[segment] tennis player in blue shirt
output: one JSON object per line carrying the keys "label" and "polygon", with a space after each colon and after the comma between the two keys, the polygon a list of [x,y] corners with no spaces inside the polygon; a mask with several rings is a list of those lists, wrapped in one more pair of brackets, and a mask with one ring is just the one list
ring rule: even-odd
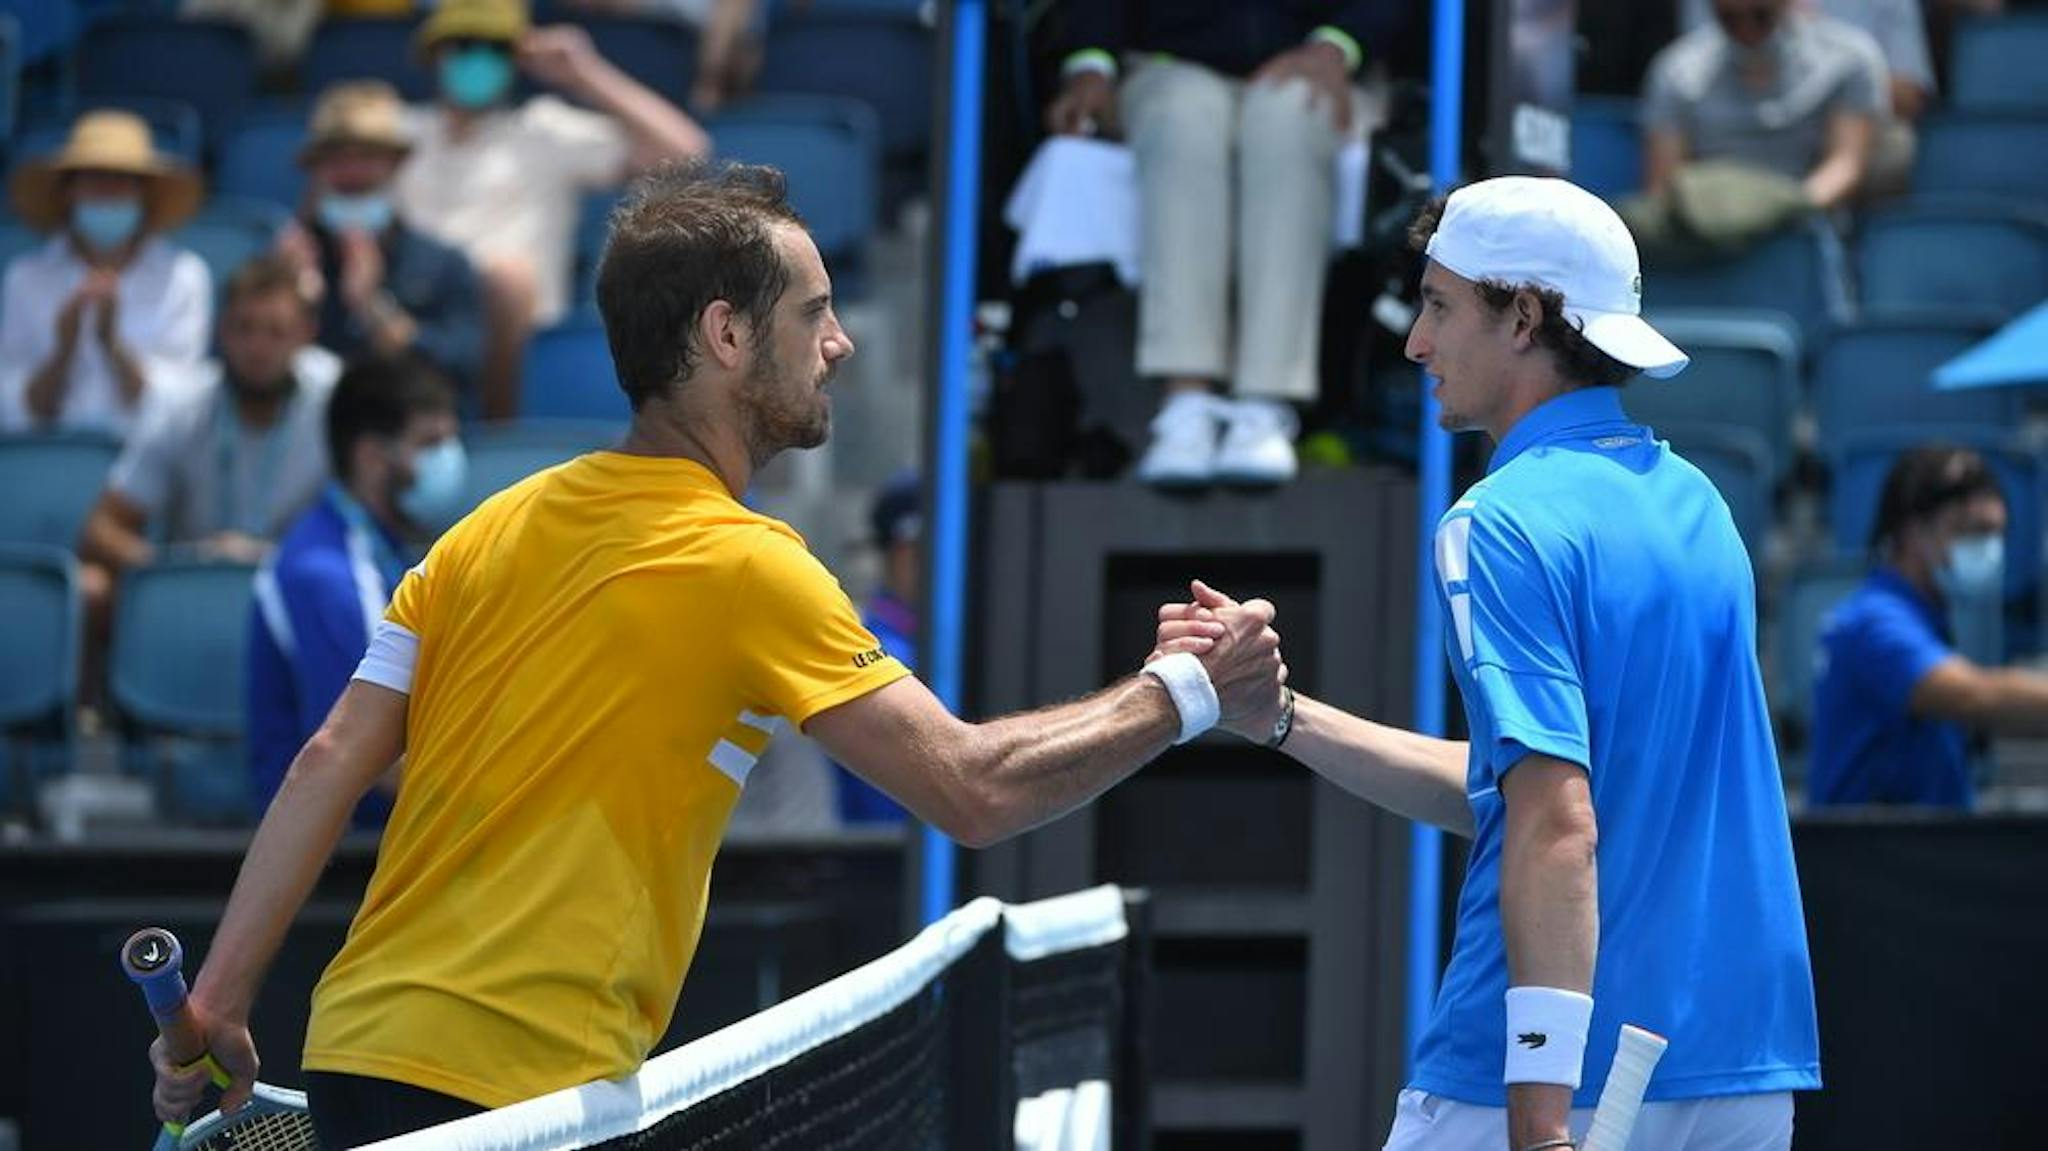
{"label": "tennis player in blue shirt", "polygon": [[2048,678],[2026,670],[1981,666],[1954,650],[1947,614],[1958,602],[1990,600],[1994,611],[2002,604],[2007,507],[1996,476],[1982,456],[1963,447],[1929,445],[1904,453],[1887,474],[1872,535],[1873,570],[1857,590],[1830,613],[1819,640],[1808,792],[1814,804],[1900,804],[1968,808],[1975,798],[1966,742],[1970,731],[2036,735],[2048,733]]}
{"label": "tennis player in blue shirt", "polygon": [[[1638,252],[1622,221],[1599,199],[1564,181],[1511,177],[1469,185],[1423,215],[1414,232],[1429,257],[1407,355],[1435,375],[1445,428],[1484,431],[1496,444],[1489,471],[1439,521],[1434,544],[1449,659],[1464,700],[1470,743],[1444,741],[1378,725],[1300,696],[1268,741],[1364,799],[1472,839],[1452,957],[1386,1148],[1392,1151],[1553,1151],[1582,1138],[1625,1021],[1670,1039],[1630,1146],[1665,1151],[1781,1151],[1791,1145],[1792,1091],[1820,1086],[1813,987],[1782,789],[1757,659],[1752,568],[1724,502],[1704,475],[1624,414],[1616,388],[1639,371],[1660,378],[1681,371],[1687,358],[1639,317]],[[1196,650],[1226,597],[1197,585],[1197,603],[1161,609],[1161,650]]]}
{"label": "tennis player in blue shirt", "polygon": [[[324,720],[363,659],[371,635],[408,564],[412,545],[446,527],[461,510],[466,474],[453,390],[435,372],[409,359],[372,359],[349,366],[333,391],[326,414],[327,444],[335,475],[316,504],[289,529],[255,578],[246,675],[248,750],[255,815],[259,818],[277,792],[295,755]],[[358,804],[353,822],[357,828],[380,828],[389,814],[391,785],[374,789]]]}

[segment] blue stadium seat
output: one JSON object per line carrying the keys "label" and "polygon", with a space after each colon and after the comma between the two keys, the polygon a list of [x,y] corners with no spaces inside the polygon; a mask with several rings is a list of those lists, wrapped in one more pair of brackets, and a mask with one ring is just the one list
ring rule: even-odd
{"label": "blue stadium seat", "polygon": [[1971,201],[1926,201],[1910,203],[1869,216],[1862,224],[1856,246],[1861,304],[1868,315],[1929,307],[1970,306],[2009,318],[2048,297],[2048,215]]}
{"label": "blue stadium seat", "polygon": [[1672,380],[1636,379],[1621,393],[1630,416],[1662,433],[1668,424],[1731,427],[1752,432],[1764,446],[1773,482],[1783,479],[1794,460],[1793,425],[1800,403],[1801,346],[1798,331],[1781,314],[1734,311],[1656,313],[1651,322],[1692,358],[1687,368]]}
{"label": "blue stadium seat", "polygon": [[0,0],[0,10],[14,18],[17,26],[18,65],[31,66],[68,51],[77,38],[79,30],[77,15],[70,4],[45,0]]}
{"label": "blue stadium seat", "polygon": [[675,19],[627,15],[603,15],[582,11],[562,12],[562,18],[585,28],[602,57],[679,107],[685,103],[695,76],[698,51],[696,31]]}
{"label": "blue stadium seat", "polygon": [[606,189],[586,192],[582,199],[576,238],[576,250],[574,274],[575,292],[574,305],[587,313],[594,310],[597,273],[608,231],[610,213],[624,195],[620,190]]}
{"label": "blue stadium seat", "polygon": [[881,161],[880,131],[873,110],[858,101],[820,97],[785,96],[758,99],[726,111],[708,125],[722,158],[773,165],[786,174],[792,204],[804,218],[818,247],[828,262],[856,257],[876,227],[879,210]]}
{"label": "blue stadium seat", "polygon": [[37,232],[20,223],[9,220],[0,222],[0,270],[4,270],[5,265],[18,256],[42,246],[49,239],[46,235]]}
{"label": "blue stadium seat", "polygon": [[22,46],[23,34],[19,20],[10,12],[0,11],[0,140],[12,139],[20,106],[20,75],[23,63]]}
{"label": "blue stadium seat", "polygon": [[2018,428],[2024,412],[2020,393],[2013,389],[1993,388],[1956,391],[1934,391],[1929,382],[1935,368],[1988,335],[1995,326],[1995,318],[1969,314],[1927,313],[1868,320],[1833,332],[1815,355],[1812,384],[1819,445],[1824,453],[1836,453],[1847,437],[1867,432],[1909,431],[1921,425],[1976,428],[1990,434]]}
{"label": "blue stadium seat", "polygon": [[1966,19],[1955,30],[1951,54],[1949,103],[1959,111],[2029,111],[2048,114],[2048,50],[2048,14],[2038,10],[2014,10],[1995,17]]}
{"label": "blue stadium seat", "polygon": [[169,559],[124,575],[119,591],[108,674],[110,702],[151,742],[167,736],[185,741],[156,746],[165,806],[174,813],[201,820],[239,822],[249,818],[247,769],[238,747],[243,728],[245,643],[254,568],[247,565]]}
{"label": "blue stadium seat", "polygon": [[568,420],[525,420],[477,428],[464,436],[469,462],[465,508],[473,508],[491,495],[535,473],[587,452],[618,443],[626,424]]}
{"label": "blue stadium seat", "polygon": [[1771,522],[1772,494],[1775,478],[1771,468],[1770,453],[1762,437],[1749,429],[1723,425],[1675,423],[1655,428],[1658,435],[1669,442],[1673,450],[1704,473],[1720,493],[1757,571],[1762,570],[1766,538]]}
{"label": "blue stadium seat", "polygon": [[892,162],[920,158],[928,148],[933,129],[933,81],[934,31],[913,14],[883,10],[807,10],[778,17],[770,23],[757,90],[764,94],[795,93],[846,97],[866,101],[878,114],[885,154]]}
{"label": "blue stadium seat", "polygon": [[[207,140],[201,113],[195,105],[182,99],[133,95],[112,95],[81,101],[80,111],[115,107],[135,113],[149,125],[154,147],[195,167],[201,164]],[[75,115],[59,119],[39,119],[23,126],[10,154],[16,162],[58,152],[68,139]]]}
{"label": "blue stadium seat", "polygon": [[250,259],[270,251],[275,245],[280,230],[290,219],[290,211],[283,206],[266,201],[217,198],[208,203],[201,213],[171,236],[172,240],[199,255],[207,264],[212,274],[216,293],[222,291],[235,270]]}
{"label": "blue stadium seat", "polygon": [[622,421],[630,418],[630,407],[618,385],[603,326],[584,319],[576,320],[536,333],[525,350],[521,412],[527,418],[600,421]]}
{"label": "blue stadium seat", "polygon": [[1928,119],[1921,127],[1911,191],[1920,196],[1969,195],[1993,196],[2038,205],[2048,198],[2048,116],[1951,115]]}
{"label": "blue stadium seat", "polygon": [[1642,186],[1642,145],[1636,100],[1625,97],[1577,96],[1571,118],[1571,180],[1604,198],[1615,199],[1634,194]]}
{"label": "blue stadium seat", "polygon": [[45,545],[73,551],[88,515],[104,486],[106,475],[119,453],[119,442],[99,433],[61,432],[0,437],[0,493],[0,542]]}
{"label": "blue stadium seat", "polygon": [[1651,310],[1744,308],[1776,311],[1790,318],[1809,346],[1829,325],[1846,318],[1847,289],[1842,280],[1839,241],[1819,222],[1785,231],[1738,258],[1695,267],[1645,267],[1644,307]]}
{"label": "blue stadium seat", "polygon": [[2039,457],[2008,429],[1930,424],[1844,436],[1832,446],[1828,517],[1836,551],[1847,556],[1866,553],[1885,477],[1898,456],[1912,447],[1937,442],[1963,445],[1981,453],[1996,473],[2008,506],[2006,588],[2008,602],[2030,594],[2040,573],[2042,554],[2042,466]]}
{"label": "blue stadium seat", "polygon": [[332,84],[349,80],[382,79],[392,84],[408,101],[423,102],[436,94],[432,72],[415,59],[412,47],[414,32],[420,21],[411,18],[391,19],[362,18],[354,19],[325,19],[317,28],[299,68],[304,91],[313,97]]}
{"label": "blue stadium seat", "polygon": [[183,100],[197,108],[210,139],[220,139],[233,125],[242,106],[256,93],[257,65],[251,37],[243,26],[229,21],[178,17],[175,13],[137,10],[112,14],[87,28],[77,53],[78,87],[82,107],[106,97],[143,96]]}
{"label": "blue stadium seat", "polygon": [[222,144],[212,190],[215,195],[273,203],[291,211],[297,209],[304,183],[304,174],[295,159],[305,138],[309,110],[296,102],[264,107],[252,107]]}
{"label": "blue stadium seat", "polygon": [[[29,544],[0,544],[0,634],[7,638],[0,646],[0,733],[16,736],[63,736],[68,734],[82,631],[82,618],[73,558],[67,549]],[[26,804],[30,799],[32,747],[15,746],[12,739],[0,775],[0,804]]]}
{"label": "blue stadium seat", "polygon": [[1865,574],[1865,562],[1859,556],[1830,558],[1803,566],[1789,577],[1781,598],[1771,667],[1771,706],[1780,724],[1780,733],[1788,742],[1803,743],[1810,732],[1820,633],[1830,612],[1853,592]]}

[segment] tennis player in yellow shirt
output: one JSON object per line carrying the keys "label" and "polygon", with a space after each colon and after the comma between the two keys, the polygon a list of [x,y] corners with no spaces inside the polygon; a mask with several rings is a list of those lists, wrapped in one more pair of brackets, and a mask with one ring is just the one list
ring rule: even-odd
{"label": "tennis player in yellow shirt", "polygon": [[[495,496],[449,532],[401,583],[353,681],[296,760],[255,836],[191,999],[213,1055],[234,1079],[223,1104],[245,1100],[258,1066],[247,1023],[263,974],[363,793],[402,754],[403,780],[362,907],[314,994],[303,1063],[312,1113],[326,1146],[353,1146],[571,1085],[632,1073],[665,1029],[703,926],[712,859],[750,768],[779,724],[793,724],[922,818],[969,846],[997,841],[1082,805],[1170,745],[1217,725],[1263,740],[1281,717],[1284,675],[1270,605],[1257,600],[1222,614],[1227,633],[1207,651],[1155,658],[1142,672],[1077,702],[975,725],[957,719],[878,645],[837,583],[790,528],[739,503],[754,472],[783,450],[821,445],[829,430],[833,370],[855,350],[834,313],[827,271],[772,169],[678,168],[648,179],[614,218],[597,297],[633,420],[623,444],[545,471]],[[181,1120],[198,1104],[204,1075],[173,1070],[153,1047],[158,1117]]]}

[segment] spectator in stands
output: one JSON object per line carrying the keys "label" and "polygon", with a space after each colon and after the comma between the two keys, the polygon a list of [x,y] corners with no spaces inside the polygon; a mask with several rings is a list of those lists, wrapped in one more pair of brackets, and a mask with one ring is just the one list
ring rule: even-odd
{"label": "spectator in stands", "polygon": [[[326,412],[325,441],[335,474],[316,504],[293,525],[257,575],[249,634],[245,692],[249,762],[257,817],[275,795],[294,756],[321,724],[364,655],[371,631],[419,546],[449,524],[461,510],[466,470],[452,389],[432,369],[409,357],[364,359],[352,364],[335,387]],[[382,827],[398,782],[395,766],[381,786],[367,794],[354,811],[356,827]]]}
{"label": "spectator in stands", "polygon": [[690,96],[691,107],[700,114],[709,113],[749,91],[760,64],[766,11],[760,0],[567,0],[571,7],[598,13],[673,17],[697,30],[698,56]]}
{"label": "spectator in stands", "polygon": [[395,90],[380,80],[337,84],[324,93],[313,111],[309,137],[298,158],[309,178],[300,223],[287,229],[280,249],[299,271],[306,291],[319,304],[319,343],[345,358],[418,354],[459,384],[478,379],[483,339],[482,297],[477,278],[467,256],[407,226],[395,213],[391,192],[396,173],[409,148],[403,106]]}
{"label": "spectator in stands", "polygon": [[1717,251],[1738,251],[1812,209],[1833,210],[1858,194],[1868,176],[1875,134],[1886,113],[1886,70],[1880,48],[1867,33],[1831,18],[1794,7],[1791,0],[1714,0],[1715,22],[1679,37],[1652,61],[1643,103],[1646,197],[1623,212],[1647,252],[1656,254],[1688,241]]}
{"label": "spectator in stands", "polygon": [[[863,607],[862,622],[875,636],[884,652],[915,672],[917,631],[923,556],[922,549],[921,484],[914,472],[895,476],[876,496],[870,515],[874,543],[882,556],[881,584]],[[836,763],[840,819],[846,824],[902,823],[907,817],[905,810],[885,793]]]}
{"label": "spectator in stands", "polygon": [[229,281],[219,334],[222,360],[196,388],[154,406],[129,439],[84,527],[80,550],[87,563],[114,575],[152,562],[158,549],[151,536],[169,545],[194,545],[206,554],[254,562],[318,494],[329,473],[322,429],[327,398],[341,369],[337,357],[313,345],[313,315],[294,268],[277,256],[264,256],[241,266]]}
{"label": "spectator in stands", "polygon": [[[628,176],[669,160],[708,153],[710,139],[688,116],[602,58],[583,30],[568,25],[531,29],[524,0],[443,0],[421,28],[418,43],[438,75],[440,100],[422,122],[395,188],[399,215],[429,234],[466,252],[484,277],[487,322],[481,393],[486,418],[516,415],[520,359],[530,330],[555,323],[569,310],[574,243],[583,192],[616,186]],[[513,89],[517,72],[598,111],[585,111],[549,94],[518,102]]]}
{"label": "spectator in stands", "polygon": [[[1873,146],[1869,187],[1874,195],[1904,191],[1915,149],[1914,125],[1924,114],[1935,90],[1935,72],[1928,42],[1928,29],[1920,0],[1819,0],[1818,10],[1826,16],[1867,32],[1881,49],[1886,69],[1889,118],[1881,118]],[[1710,24],[1714,18],[1710,0],[1685,0],[1685,25],[1689,30]]]}
{"label": "spectator in stands", "polygon": [[1969,600],[2002,602],[2007,511],[1996,477],[1982,456],[1961,448],[1929,446],[1903,454],[1886,478],[1871,542],[1876,566],[1861,587],[1831,613],[1819,638],[1809,788],[1813,804],[1892,803],[1969,807],[1974,798],[1966,745],[1969,732],[2048,735],[2048,678],[2022,670],[1982,667],[1954,651],[1947,620],[1950,609]]}
{"label": "spectator in stands", "polygon": [[[1165,399],[1136,472],[1141,481],[1164,486],[1199,485],[1213,480],[1257,484],[1284,483],[1296,474],[1294,402],[1313,401],[1318,389],[1318,334],[1334,204],[1332,162],[1358,114],[1353,80],[1367,54],[1389,38],[1402,6],[1387,0],[1272,3],[1267,0],[1210,0],[1170,5],[1088,0],[1067,5],[1076,50],[1066,59],[1062,91],[1047,110],[1048,128],[1059,134],[1113,134],[1119,123],[1135,151],[1142,198],[1142,276],[1137,357],[1139,373],[1162,383]],[[1231,404],[1215,394],[1226,385],[1238,400]]]}
{"label": "spectator in stands", "polygon": [[202,259],[160,237],[192,216],[201,201],[201,183],[191,170],[154,150],[147,125],[131,112],[93,111],[80,116],[59,153],[21,164],[11,181],[12,203],[18,218],[34,229],[55,234],[45,245],[9,263],[0,292],[0,431],[91,428],[125,436],[154,394],[182,386],[205,354],[214,292],[210,274]]}

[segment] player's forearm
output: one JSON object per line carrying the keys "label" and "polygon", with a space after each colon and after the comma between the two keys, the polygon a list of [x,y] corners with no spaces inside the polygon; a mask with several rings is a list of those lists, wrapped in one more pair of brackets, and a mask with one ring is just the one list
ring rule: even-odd
{"label": "player's forearm", "polygon": [[1499,903],[1511,986],[1540,986],[1591,994],[1598,940],[1597,839],[1590,822],[1539,817],[1517,821],[1511,806],[1502,854]]}
{"label": "player's forearm", "polygon": [[1474,833],[1473,817],[1464,789],[1468,745],[1374,723],[1302,695],[1297,695],[1294,727],[1282,747],[1290,756],[1350,793],[1404,817],[1427,823],[1469,839]]}
{"label": "player's forearm", "polygon": [[2036,673],[2018,669],[1988,669],[1985,673],[1990,689],[1985,693],[1982,707],[1975,719],[1978,724],[1998,734],[2028,736],[2048,736],[2048,678]]}
{"label": "player's forearm", "polygon": [[212,1016],[246,1020],[260,982],[286,932],[330,858],[361,792],[349,795],[322,761],[334,754],[317,734],[299,754],[253,839],[193,995]]}
{"label": "player's forearm", "polygon": [[1139,674],[1076,702],[1009,716],[972,727],[967,762],[972,765],[961,782],[977,796],[970,821],[971,839],[978,846],[1004,839],[1055,818],[1096,797],[1171,746],[1180,729],[1180,718],[1165,688],[1152,676]]}
{"label": "player's forearm", "polygon": [[259,985],[290,924],[311,891],[363,794],[403,751],[406,696],[388,689],[352,681],[326,720],[293,761],[247,852],[219,929],[194,988],[194,998],[209,1017],[246,1020]]}

